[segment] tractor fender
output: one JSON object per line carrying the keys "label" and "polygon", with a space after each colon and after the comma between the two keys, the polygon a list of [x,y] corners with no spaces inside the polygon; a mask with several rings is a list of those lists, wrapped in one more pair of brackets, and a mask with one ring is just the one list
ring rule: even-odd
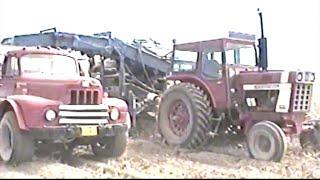
{"label": "tractor fender", "polygon": [[1,120],[4,114],[7,110],[12,109],[16,116],[18,122],[19,128],[22,130],[29,130],[29,129],[26,125],[24,121],[23,116],[21,110],[19,106],[14,100],[10,99],[5,99],[0,102],[0,120]]}
{"label": "tractor fender", "polygon": [[217,107],[216,104],[216,102],[213,94],[210,90],[209,86],[200,78],[194,75],[188,74],[180,74],[178,75],[172,75],[168,77],[167,76],[167,80],[174,80],[172,81],[178,80],[182,82],[185,82],[194,84],[199,87],[209,96],[210,102],[211,103],[213,107]]}

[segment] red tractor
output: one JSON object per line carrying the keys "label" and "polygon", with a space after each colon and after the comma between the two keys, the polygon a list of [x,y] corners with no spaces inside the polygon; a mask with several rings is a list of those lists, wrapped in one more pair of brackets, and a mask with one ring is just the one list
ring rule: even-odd
{"label": "red tractor", "polygon": [[60,50],[35,47],[24,48],[10,46],[12,47],[0,47],[3,53],[0,53],[2,68],[0,83],[0,156],[3,161],[8,164],[16,164],[26,161],[31,160],[36,148],[43,144],[62,144],[72,150],[72,148],[78,145],[91,145],[93,153],[99,156],[110,157],[114,157],[122,155],[126,149],[129,124],[130,118],[127,105],[123,100],[115,98],[109,98],[103,91],[101,83],[97,80],[92,78],[82,76],[81,69],[77,60],[65,51]]}
{"label": "red tractor", "polygon": [[[159,132],[168,144],[191,148],[196,148],[205,143],[210,135],[221,137],[233,136],[246,138],[249,153],[253,158],[272,161],[280,161],[286,152],[286,135],[295,134],[306,136],[305,129],[308,122],[306,116],[310,109],[313,84],[315,80],[315,72],[288,72],[280,70],[267,70],[267,42],[262,29],[262,36],[259,40],[259,54],[255,45],[255,37],[251,35],[231,32],[229,38],[225,38],[182,44],[174,44],[172,58],[172,74],[166,78],[171,85],[166,91],[161,98],[158,117]],[[262,28],[262,16],[259,12],[261,24]]]}

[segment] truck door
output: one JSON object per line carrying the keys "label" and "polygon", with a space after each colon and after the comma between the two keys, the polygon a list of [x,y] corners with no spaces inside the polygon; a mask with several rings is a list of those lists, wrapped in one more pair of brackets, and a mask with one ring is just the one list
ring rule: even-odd
{"label": "truck door", "polygon": [[15,57],[10,57],[12,58],[6,57],[5,56],[4,61],[2,67],[2,75],[0,81],[0,96],[1,98],[6,97],[10,95],[13,95],[15,90],[16,79],[19,74],[18,65],[18,59]]}

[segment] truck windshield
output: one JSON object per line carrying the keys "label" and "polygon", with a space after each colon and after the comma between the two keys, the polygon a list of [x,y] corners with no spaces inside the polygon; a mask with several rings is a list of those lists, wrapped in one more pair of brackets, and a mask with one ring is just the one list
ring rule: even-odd
{"label": "truck windshield", "polygon": [[29,55],[22,56],[20,59],[21,69],[21,73],[24,74],[38,74],[42,76],[79,76],[75,60],[67,56],[60,55],[44,54],[27,54]]}
{"label": "truck windshield", "polygon": [[196,69],[197,55],[197,53],[196,52],[184,51],[175,50],[175,57],[173,63],[173,70],[174,72],[185,71],[192,71]]}

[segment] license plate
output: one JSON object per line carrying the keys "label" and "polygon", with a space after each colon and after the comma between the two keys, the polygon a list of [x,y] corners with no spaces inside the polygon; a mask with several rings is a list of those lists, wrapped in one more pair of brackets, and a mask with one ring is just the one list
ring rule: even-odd
{"label": "license plate", "polygon": [[81,129],[81,135],[84,136],[96,136],[98,134],[97,127],[95,126],[82,126]]}

